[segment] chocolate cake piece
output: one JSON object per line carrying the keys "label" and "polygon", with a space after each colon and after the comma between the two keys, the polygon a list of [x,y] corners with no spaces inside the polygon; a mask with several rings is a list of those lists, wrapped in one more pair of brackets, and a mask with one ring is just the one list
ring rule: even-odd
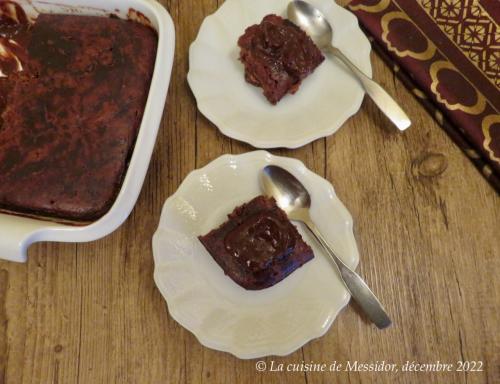
{"label": "chocolate cake piece", "polygon": [[11,47],[22,67],[21,71],[13,69],[12,62],[0,61],[0,96],[0,198],[0,210],[4,211],[53,218],[64,221],[85,222],[97,220],[110,209],[120,189],[141,122],[153,72],[158,38],[154,30],[138,23],[112,18],[70,15],[40,14],[34,24],[13,26],[11,21],[24,19],[0,17],[0,44],[11,39]]}
{"label": "chocolate cake piece", "polygon": [[280,209],[273,198],[260,196],[237,208],[228,216],[228,220],[218,228],[203,236],[198,238],[218,264],[231,279],[244,288],[250,290],[260,290],[274,285],[279,282],[314,257],[311,247],[305,243],[297,229],[289,220],[285,212]]}
{"label": "chocolate cake piece", "polygon": [[264,17],[261,23],[247,28],[244,34],[239,38],[238,43],[240,50],[240,59],[244,64],[246,81],[256,86],[261,87],[266,98],[275,105],[288,93],[294,94],[298,89],[302,80],[314,71],[324,60],[324,56],[308,35],[293,23],[276,15],[272,14]]}

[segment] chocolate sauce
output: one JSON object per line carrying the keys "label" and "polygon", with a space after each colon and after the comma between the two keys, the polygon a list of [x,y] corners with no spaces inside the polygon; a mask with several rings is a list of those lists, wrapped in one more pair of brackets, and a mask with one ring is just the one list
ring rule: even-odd
{"label": "chocolate sauce", "polygon": [[304,36],[301,30],[288,20],[284,20],[281,25],[266,21],[261,24],[261,33],[256,35],[252,40],[252,45],[255,53],[261,56],[262,59],[269,62],[272,66],[273,71],[278,75],[284,70],[290,75],[298,79],[302,79],[311,72],[311,68],[317,60],[316,46],[304,44]]}
{"label": "chocolate sauce", "polygon": [[30,25],[29,19],[21,6],[15,2],[2,0],[0,3],[0,36],[7,37],[11,37],[16,35],[19,31],[21,27],[26,27]]}
{"label": "chocolate sauce", "polygon": [[258,290],[266,288],[276,284],[314,257],[313,251],[303,240],[297,229],[289,220],[286,213],[280,209],[274,199],[264,196],[258,196],[248,202],[235,208],[228,216],[228,220],[204,236],[199,236],[200,241],[216,262],[233,281],[245,289]]}
{"label": "chocolate sauce", "polygon": [[24,41],[26,33],[30,27],[30,23],[26,14],[19,4],[9,1],[0,1],[0,77],[7,77],[13,73],[23,71],[23,66],[22,62],[26,55],[26,51],[24,47]]}
{"label": "chocolate sauce", "polygon": [[244,266],[253,270],[261,270],[267,268],[278,257],[286,257],[293,251],[295,244],[295,235],[290,230],[290,226],[285,222],[279,220],[272,212],[261,212],[249,217],[242,223],[226,235],[224,242],[226,250],[240,262]]}
{"label": "chocolate sauce", "polygon": [[287,93],[295,93],[298,89],[302,80],[308,76],[325,58],[310,38],[298,27],[291,22],[273,14],[265,17],[260,24],[254,25],[246,29],[245,34],[239,38],[238,44],[241,49],[240,60],[245,64],[245,77],[247,82],[263,88],[264,94],[272,104],[276,104]]}

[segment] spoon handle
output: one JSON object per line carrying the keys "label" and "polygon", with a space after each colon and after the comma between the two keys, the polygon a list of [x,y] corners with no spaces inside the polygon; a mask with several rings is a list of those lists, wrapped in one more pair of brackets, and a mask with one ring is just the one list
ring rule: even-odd
{"label": "spoon handle", "polygon": [[377,83],[370,78],[355,65],[353,64],[351,60],[344,55],[340,49],[332,46],[329,51],[338,58],[354,73],[361,83],[367,93],[384,114],[396,125],[399,130],[403,131],[411,125],[411,121],[407,115],[395,100]]}
{"label": "spoon handle", "polygon": [[327,252],[338,269],[343,280],[347,288],[353,297],[370,319],[380,330],[391,325],[391,321],[382,305],[375,295],[359,275],[344,264],[336,255],[332,249],[313,222],[309,221],[310,222],[304,222],[314,236]]}

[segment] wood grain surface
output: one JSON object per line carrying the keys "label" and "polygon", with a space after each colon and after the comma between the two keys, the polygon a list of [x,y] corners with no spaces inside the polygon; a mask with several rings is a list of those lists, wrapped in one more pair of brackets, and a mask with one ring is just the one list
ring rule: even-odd
{"label": "wood grain surface", "polygon": [[326,363],[369,362],[383,361],[400,364],[408,360],[422,363],[443,362],[456,364],[459,360],[483,361],[483,372],[416,373],[335,372],[331,373],[256,372],[256,360],[242,361],[228,354],[207,349],[170,317],[165,303],[154,284],[151,239],[157,225],[163,203],[191,170],[204,165],[222,154],[248,152],[251,147],[224,137],[199,113],[186,81],[189,45],[195,37],[203,18],[216,10],[219,4],[216,0],[162,0],[175,22],[177,34],[176,56],[168,100],[155,152],[143,190],[134,212],[123,226],[107,238],[88,244],[39,244],[30,248],[28,264],[0,263],[0,383],[89,383],[387,383],[500,383],[500,282],[500,207],[498,195],[376,55],[372,56],[375,78],[404,105],[415,125],[403,135],[395,131],[370,100],[365,100],[359,113],[348,121],[338,133],[297,150],[277,150],[272,153],[300,158],[310,168],[332,182],[339,196],[353,215],[361,256],[359,272],[380,297],[393,317],[394,327],[380,332],[369,324],[353,303],[343,311],[325,336],[308,344],[290,356],[265,358],[267,364],[311,362]]}

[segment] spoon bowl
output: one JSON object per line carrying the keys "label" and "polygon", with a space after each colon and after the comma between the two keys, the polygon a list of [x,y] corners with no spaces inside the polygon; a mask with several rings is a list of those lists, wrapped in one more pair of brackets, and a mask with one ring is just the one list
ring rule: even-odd
{"label": "spoon bowl", "polygon": [[331,46],[333,35],[333,29],[322,12],[310,4],[304,1],[297,0],[289,3],[287,11],[289,20],[299,26],[306,32],[320,49],[325,50]]}
{"label": "spoon bowl", "polygon": [[309,209],[311,205],[311,198],[309,193],[297,178],[281,167],[273,166],[267,166],[262,170],[261,179],[262,187],[267,194],[274,197],[281,209],[283,209],[289,216],[293,216],[293,213],[298,210]]}

